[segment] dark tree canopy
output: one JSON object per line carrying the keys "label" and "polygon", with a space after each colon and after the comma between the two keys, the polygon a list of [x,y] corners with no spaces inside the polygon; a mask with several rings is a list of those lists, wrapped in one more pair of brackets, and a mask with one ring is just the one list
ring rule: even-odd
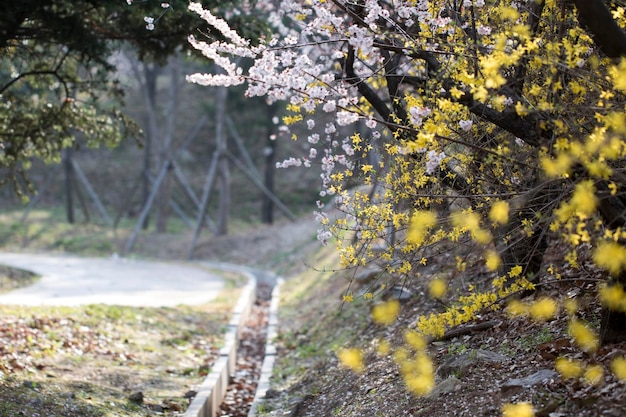
{"label": "dark tree canopy", "polygon": [[[138,133],[137,127],[118,110],[124,93],[115,78],[111,55],[124,44],[130,45],[142,60],[162,62],[175,51],[187,48],[187,35],[198,30],[206,31],[206,26],[197,15],[187,10],[188,1],[171,1],[167,10],[157,1],[135,1],[130,5],[121,0],[6,0],[0,17],[0,157],[0,184],[13,183],[19,194],[28,183],[23,179],[30,157],[40,157],[47,161],[58,161],[60,149],[71,146],[78,134],[88,145],[115,144],[125,135]],[[234,25],[253,31],[261,28],[251,17],[238,16]],[[231,5],[236,1],[220,2],[214,0],[202,2],[205,7],[220,7]],[[144,19],[148,15],[158,20],[153,30],[147,30]]]}

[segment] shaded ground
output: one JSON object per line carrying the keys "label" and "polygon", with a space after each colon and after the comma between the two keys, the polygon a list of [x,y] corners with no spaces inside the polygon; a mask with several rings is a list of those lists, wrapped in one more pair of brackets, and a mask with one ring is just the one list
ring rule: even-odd
{"label": "shaded ground", "polygon": [[0,306],[0,415],[4,417],[17,416],[57,416],[74,417],[97,416],[146,416],[156,412],[167,415],[174,415],[187,407],[188,399],[185,394],[207,374],[218,353],[221,335],[228,318],[228,309],[205,310],[191,307],[161,308],[92,305],[83,307],[22,307]]}
{"label": "shaded ground", "polygon": [[[427,349],[437,369],[436,388],[430,396],[421,398],[408,393],[399,369],[392,357],[393,351],[406,345],[405,336],[407,329],[412,329],[420,316],[435,311],[443,311],[444,305],[428,297],[427,282],[435,275],[451,279],[450,283],[464,281],[479,285],[492,279],[484,275],[480,265],[469,267],[464,276],[453,276],[449,255],[443,254],[420,271],[423,279],[402,281],[412,296],[402,304],[399,318],[392,326],[380,326],[372,322],[369,311],[375,302],[356,297],[354,302],[345,305],[340,299],[348,287],[358,295],[373,285],[352,283],[349,272],[332,272],[333,254],[320,253],[314,263],[327,272],[308,273],[288,282],[281,292],[284,296],[282,307],[279,357],[267,401],[261,408],[260,415],[302,417],[335,416],[349,417],[372,416],[502,416],[502,404],[525,402],[533,403],[536,416],[553,417],[576,416],[622,416],[626,411],[626,383],[617,379],[611,371],[610,363],[613,358],[626,355],[626,344],[607,345],[592,353],[583,353],[574,344],[568,333],[568,316],[562,309],[554,320],[540,323],[521,317],[511,319],[502,311],[485,311],[478,320],[456,329],[461,331],[456,337],[450,332],[445,339],[431,341]],[[547,274],[541,279],[544,284],[528,301],[547,295],[560,299],[575,299],[579,305],[578,318],[588,322],[597,332],[600,322],[600,308],[596,300],[597,280],[602,274],[585,265],[583,271],[567,267],[556,249],[551,259],[560,265],[564,274],[558,282]],[[562,356],[601,367],[603,374],[594,385],[579,377],[565,380],[555,370],[555,359]],[[359,347],[365,352],[365,370],[359,375],[339,365],[336,353],[341,347]],[[391,354],[380,354],[378,349],[383,340],[392,344]]]}

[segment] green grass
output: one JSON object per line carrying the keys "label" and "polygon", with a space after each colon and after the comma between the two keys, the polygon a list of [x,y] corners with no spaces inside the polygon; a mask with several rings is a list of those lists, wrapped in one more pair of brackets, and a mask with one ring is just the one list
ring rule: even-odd
{"label": "green grass", "polygon": [[[222,335],[238,294],[235,289],[227,289],[223,297],[232,301],[200,306],[181,306],[173,308],[151,308],[93,305],[74,307],[40,307],[0,306],[0,337],[11,342],[6,344],[0,358],[5,376],[0,379],[0,416],[38,415],[91,416],[119,416],[138,417],[147,415],[152,407],[170,408],[172,412],[183,409],[187,403],[183,393],[201,382],[208,372],[222,342]],[[146,399],[145,404],[137,405],[127,398],[135,391],[142,391]],[[7,354],[17,352],[17,357]]]}
{"label": "green grass", "polygon": [[41,278],[39,276],[29,271],[17,268],[0,265],[0,293],[6,292],[31,285]]}

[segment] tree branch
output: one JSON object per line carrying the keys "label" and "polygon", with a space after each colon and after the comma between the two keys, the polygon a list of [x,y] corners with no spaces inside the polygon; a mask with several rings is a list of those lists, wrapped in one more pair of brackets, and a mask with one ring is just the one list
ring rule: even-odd
{"label": "tree branch", "polygon": [[348,52],[345,64],[346,81],[357,87],[358,92],[368,101],[385,121],[389,122],[390,120],[391,113],[387,105],[369,85],[354,72],[354,68],[355,52],[353,47],[349,44],[348,48]]}
{"label": "tree branch", "polygon": [[599,47],[608,57],[615,58],[626,56],[626,33],[617,24],[613,18],[610,11],[606,6],[602,0],[573,0],[579,15],[579,19],[591,34],[595,42]]}

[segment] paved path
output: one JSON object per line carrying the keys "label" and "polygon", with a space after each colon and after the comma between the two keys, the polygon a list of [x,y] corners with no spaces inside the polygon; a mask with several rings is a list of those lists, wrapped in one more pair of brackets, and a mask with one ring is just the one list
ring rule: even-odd
{"label": "paved path", "polygon": [[33,254],[17,254],[0,252],[0,264],[26,269],[41,275],[41,279],[33,285],[0,295],[0,304],[41,305],[58,305],[109,304],[135,306],[173,306],[181,304],[195,305],[208,302],[215,298],[224,285],[223,279],[199,265],[188,263],[172,263],[152,262],[118,258],[85,258],[73,256]]}

